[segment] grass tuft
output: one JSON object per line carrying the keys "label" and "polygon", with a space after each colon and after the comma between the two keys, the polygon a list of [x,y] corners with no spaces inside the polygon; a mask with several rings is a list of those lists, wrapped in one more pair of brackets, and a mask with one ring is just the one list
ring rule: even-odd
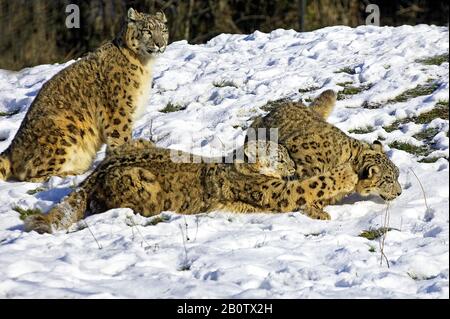
{"label": "grass tuft", "polygon": [[169,102],[164,109],[160,110],[161,113],[166,113],[177,112],[186,109],[186,107],[181,105],[177,105],[170,102]]}
{"label": "grass tuft", "polygon": [[0,112],[0,117],[9,117],[17,114],[20,113],[20,109],[18,109],[8,112]]}
{"label": "grass tuft", "polygon": [[144,225],[147,226],[154,226],[160,223],[162,223],[166,222],[170,220],[170,217],[165,215],[160,215],[152,218],[149,222]]}
{"label": "grass tuft", "polygon": [[390,144],[389,143],[389,147],[404,151],[418,156],[424,156],[428,155],[430,149],[426,146],[417,146],[406,143],[396,141]]}
{"label": "grass tuft", "polygon": [[42,187],[38,187],[38,188],[30,190],[29,189],[26,193],[29,195],[34,195],[41,192],[45,191],[46,189]]}
{"label": "grass tuft", "polygon": [[367,109],[379,109],[383,108],[384,104],[383,103],[379,103],[375,102],[364,101],[362,105],[362,108]]}
{"label": "grass tuft", "polygon": [[318,87],[310,86],[312,87],[301,88],[297,91],[300,93],[306,93],[311,92],[320,88]]}
{"label": "grass tuft", "polygon": [[373,240],[377,239],[381,237],[386,233],[392,230],[394,230],[394,228],[386,227],[379,227],[381,228],[365,230],[360,233],[359,236],[365,238],[369,240]]}
{"label": "grass tuft", "polygon": [[355,75],[356,73],[355,69],[352,67],[347,66],[349,67],[344,67],[334,72],[335,73],[346,73],[350,75]]}
{"label": "grass tuft", "polygon": [[347,98],[349,96],[358,94],[366,90],[370,89],[371,85],[363,85],[358,87],[354,86],[345,86],[343,90],[338,92],[337,95],[337,100],[343,100]]}
{"label": "grass tuft", "polygon": [[367,134],[373,132],[374,132],[375,129],[373,127],[369,126],[370,127],[362,128],[356,128],[358,129],[349,130],[349,133],[358,134]]}
{"label": "grass tuft", "polygon": [[438,55],[422,59],[415,60],[417,61],[415,62],[421,63],[425,65],[440,65],[445,62],[448,62],[449,60],[449,55],[447,52],[446,54]]}
{"label": "grass tuft", "polygon": [[447,160],[448,161],[449,161],[448,157],[432,157],[428,158],[424,158],[418,161],[418,162],[423,163],[434,163],[441,158],[443,158]]}
{"label": "grass tuft", "polygon": [[409,122],[413,122],[417,124],[427,124],[437,118],[440,118],[444,120],[448,120],[449,116],[449,101],[439,101],[431,111],[423,113],[418,116],[397,120],[390,125],[383,127],[385,131],[389,133],[398,129],[404,124]]}
{"label": "grass tuft", "polygon": [[448,120],[449,118],[449,111],[448,102],[447,100],[447,104],[440,104],[440,102],[437,103],[435,108],[428,112],[420,114],[414,121],[415,123],[420,124],[424,124],[428,123],[437,118],[440,118],[444,120]]}
{"label": "grass tuft", "polygon": [[439,133],[439,129],[435,128],[428,128],[412,136],[418,140],[429,142]]}
{"label": "grass tuft", "polygon": [[411,272],[407,272],[407,275],[412,279],[416,281],[426,280],[430,280],[435,278],[438,276],[421,276],[415,273]]}
{"label": "grass tuft", "polygon": [[42,214],[42,211],[39,209],[25,209],[18,206],[15,206],[11,208],[20,214],[20,218],[21,220],[25,220],[28,216],[30,216],[38,214]]}
{"label": "grass tuft", "polygon": [[238,86],[237,84],[230,80],[220,80],[222,81],[217,81],[213,82],[213,86],[218,88],[231,87],[238,88]]}
{"label": "grass tuft", "polygon": [[420,96],[424,96],[432,94],[439,86],[439,84],[434,82],[435,83],[429,83],[422,85],[417,85],[415,88],[408,90],[405,91],[396,97],[392,99],[387,101],[387,103],[395,103],[404,102],[412,98],[414,98]]}
{"label": "grass tuft", "polygon": [[314,232],[306,234],[305,233],[305,237],[317,237],[322,235],[323,233],[323,231],[319,232]]}
{"label": "grass tuft", "polygon": [[344,87],[346,87],[354,83],[351,81],[347,81],[345,82],[340,82],[336,84],[336,85]]}

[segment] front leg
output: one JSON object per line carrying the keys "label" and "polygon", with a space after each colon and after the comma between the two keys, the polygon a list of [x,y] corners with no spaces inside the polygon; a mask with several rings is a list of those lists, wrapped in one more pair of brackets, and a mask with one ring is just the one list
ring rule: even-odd
{"label": "front leg", "polygon": [[231,202],[245,203],[259,212],[283,212],[302,211],[307,215],[315,219],[330,219],[329,215],[323,211],[323,202],[353,191],[358,180],[358,176],[353,170],[351,164],[346,164],[335,168],[330,171],[302,180],[287,181],[276,178],[268,178],[265,176],[246,176],[245,179],[231,178],[230,184],[225,183],[222,187],[222,194]]}
{"label": "front leg", "polygon": [[105,141],[107,145],[107,155],[112,150],[121,145],[132,140],[132,123],[131,114],[126,112],[124,108],[119,108],[119,110],[111,114],[104,128],[103,132]]}
{"label": "front leg", "polygon": [[300,182],[300,188],[296,188],[297,192],[303,192],[303,197],[300,197],[300,203],[304,204],[303,210],[307,216],[316,219],[330,219],[330,215],[322,210],[326,203],[334,202],[340,199],[347,194],[353,192],[358,181],[358,176],[354,171],[350,164],[343,164],[326,173],[315,176]]}

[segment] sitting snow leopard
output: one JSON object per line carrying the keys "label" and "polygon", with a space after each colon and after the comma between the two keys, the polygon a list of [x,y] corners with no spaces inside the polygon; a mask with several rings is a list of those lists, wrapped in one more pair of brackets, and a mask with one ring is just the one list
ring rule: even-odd
{"label": "sitting snow leopard", "polygon": [[[285,147],[296,165],[297,175],[300,180],[307,180],[324,174],[328,174],[337,168],[349,164],[358,177],[350,190],[330,197],[329,193],[340,187],[341,176],[330,175],[329,183],[321,179],[316,183],[312,183],[310,187],[319,190],[313,206],[316,210],[317,215],[324,219],[329,219],[329,214],[323,211],[324,206],[336,202],[346,195],[354,191],[364,196],[371,194],[376,194],[387,200],[392,200],[401,194],[401,187],[398,181],[399,170],[384,152],[380,142],[376,141],[371,145],[350,137],[333,125],[326,122],[327,117],[332,113],[336,99],[336,95],[332,90],[324,91],[308,108],[300,102],[286,102],[266,115],[255,120],[250,127],[254,129],[263,128],[267,131],[271,128],[278,128],[279,143]],[[247,135],[248,142],[251,135]]]}
{"label": "sitting snow leopard", "polygon": [[132,127],[134,119],[142,112],[151,86],[152,66],[157,55],[165,51],[168,41],[167,21],[163,12],[152,15],[140,13],[130,8],[123,28],[115,39],[103,45],[95,51],[61,71],[45,83],[30,107],[16,135],[8,149],[0,155],[0,180],[9,179],[32,181],[43,181],[52,175],[66,176],[83,173],[89,168],[94,157],[102,144],[106,143],[109,150],[132,139]]}
{"label": "sitting snow leopard", "polygon": [[[327,189],[327,194],[321,198],[332,198],[341,193],[351,192],[358,178],[350,165],[345,165],[305,180],[288,180],[280,178],[280,174],[292,174],[295,170],[295,166],[282,146],[277,146],[278,151],[284,154],[276,165],[269,165],[270,160],[259,157],[254,164],[242,162],[228,163],[217,163],[207,158],[203,163],[185,163],[173,161],[171,150],[154,147],[152,143],[144,141],[132,141],[113,150],[88,178],[75,190],[46,214],[32,215],[25,220],[25,230],[47,233],[66,229],[89,214],[101,213],[109,209],[122,207],[133,209],[135,213],[150,216],[166,211],[172,211],[184,214],[191,214],[223,210],[236,213],[259,212],[289,212],[301,210],[315,218],[320,218],[312,205],[317,198],[319,189],[315,186],[323,182],[330,185],[334,180],[337,186]],[[252,156],[251,144],[244,148],[245,156]],[[177,152],[189,157],[193,154]],[[261,171],[270,173],[265,176]],[[257,156],[261,156],[261,152],[256,152]]]}

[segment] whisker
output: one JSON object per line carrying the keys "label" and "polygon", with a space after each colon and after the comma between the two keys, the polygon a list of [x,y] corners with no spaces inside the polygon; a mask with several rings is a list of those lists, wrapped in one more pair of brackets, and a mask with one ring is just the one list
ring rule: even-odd
{"label": "whisker", "polygon": [[382,266],[383,260],[383,258],[386,262],[388,268],[390,268],[390,264],[388,259],[384,251],[385,243],[386,238],[390,221],[390,212],[389,214],[390,201],[386,201],[386,208],[384,217],[383,228],[383,235],[380,241],[379,242],[380,251],[381,255],[380,262],[380,266]]}
{"label": "whisker", "polygon": [[427,201],[426,195],[423,185],[418,177],[412,168],[409,168],[409,169],[413,174],[417,180],[419,184],[422,191],[423,196],[425,205],[428,213],[429,210],[429,207]]}

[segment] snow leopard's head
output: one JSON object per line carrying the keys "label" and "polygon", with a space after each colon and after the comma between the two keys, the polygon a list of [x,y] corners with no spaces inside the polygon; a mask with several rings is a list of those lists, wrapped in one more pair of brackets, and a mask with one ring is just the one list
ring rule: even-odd
{"label": "snow leopard's head", "polygon": [[142,58],[149,58],[154,55],[165,51],[168,43],[168,35],[167,20],[165,15],[162,11],[152,15],[138,12],[132,8],[130,8],[127,15],[127,19],[123,36],[126,46],[138,56]]}
{"label": "snow leopard's head", "polygon": [[398,181],[399,174],[399,170],[395,164],[390,160],[383,150],[381,142],[376,141],[360,154],[362,165],[361,170],[359,173],[359,180],[356,186],[356,191],[360,194],[364,196],[371,194],[378,195],[385,200],[392,200],[399,196],[402,192],[402,188]]}

